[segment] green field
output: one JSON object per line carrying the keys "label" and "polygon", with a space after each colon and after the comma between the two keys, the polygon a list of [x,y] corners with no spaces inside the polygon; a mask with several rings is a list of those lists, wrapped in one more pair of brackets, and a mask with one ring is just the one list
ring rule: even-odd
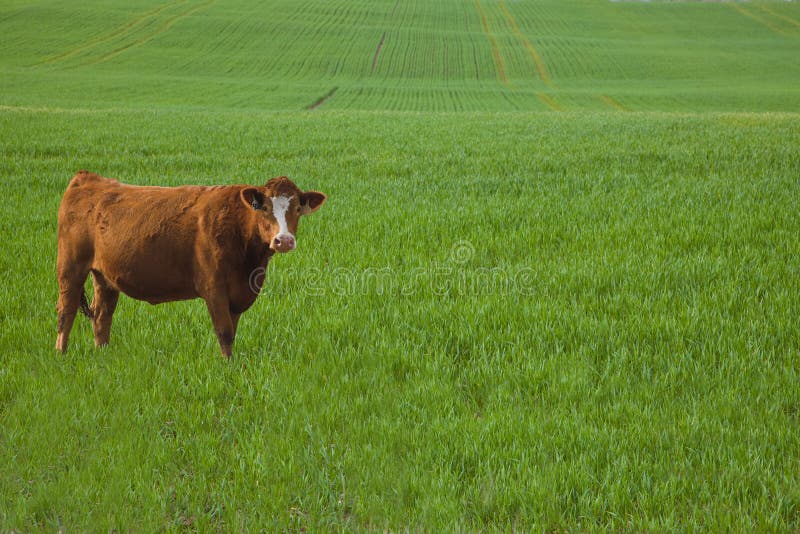
{"label": "green field", "polygon": [[0,10],[3,103],[9,106],[115,108],[174,107],[188,109],[304,110],[330,94],[318,108],[328,110],[488,111],[800,111],[800,6],[793,2],[612,2],[601,0],[380,0],[272,0],[266,3],[249,0],[116,3],[91,0],[76,7],[74,2],[22,2],[6,0]]}
{"label": "green field", "polygon": [[[0,224],[2,235],[0,305],[0,531],[504,531],[799,531],[800,520],[800,4],[794,2],[697,2],[333,0],[136,3],[9,2],[0,5]],[[202,300],[153,306],[121,297],[109,348],[94,349],[89,320],[78,316],[67,355],[56,354],[56,211],[69,178],[81,167],[131,183],[165,185],[259,183],[281,174],[330,196],[323,209],[300,224],[297,250],[271,261],[263,293],[242,319],[231,360],[223,360]]]}

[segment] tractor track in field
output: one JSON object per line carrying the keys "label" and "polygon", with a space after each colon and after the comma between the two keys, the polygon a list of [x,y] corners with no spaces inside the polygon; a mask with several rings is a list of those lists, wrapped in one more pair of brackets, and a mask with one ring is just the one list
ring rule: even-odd
{"label": "tractor track in field", "polygon": [[758,6],[761,10],[794,26],[800,29],[800,22],[799,22],[792,18],[783,14],[775,12],[775,11],[769,8],[763,4],[758,4]]}
{"label": "tractor track in field", "polygon": [[133,48],[140,46],[165,33],[176,23],[185,18],[190,16],[211,6],[216,0],[208,0],[202,4],[195,6],[184,12],[174,16],[166,21],[153,32],[140,38],[133,42],[125,45],[90,62],[90,64],[97,64],[105,62]]}
{"label": "tractor track in field", "polygon": [[506,74],[505,62],[500,51],[496,38],[489,28],[488,20],[479,0],[475,0],[475,7],[480,19],[482,29],[489,41],[497,73],[500,80],[503,83],[510,86],[510,84]]}
{"label": "tractor track in field", "polygon": [[319,98],[310,105],[306,106],[305,110],[315,110],[321,106],[332,97],[338,91],[338,86],[335,86],[323,96]]}
{"label": "tractor track in field", "polygon": [[546,86],[551,87],[552,83],[548,73],[545,63],[536,49],[520,30],[514,17],[503,0],[500,0],[498,4],[511,29],[513,34],[526,50],[533,61],[536,69],[537,75]]}
{"label": "tractor track in field", "polygon": [[143,13],[114,31],[99,37],[92,39],[77,47],[70,50],[51,57],[45,58],[34,65],[41,65],[48,64],[69,59],[84,52],[104,43],[117,39],[123,38],[134,32],[140,27],[148,23],[155,17],[166,9],[186,3],[186,0],[182,0],[175,2],[169,2],[160,6]]}
{"label": "tractor track in field", "polygon": [[631,110],[620,103],[612,97],[608,95],[600,95],[599,98],[602,102],[611,107],[619,111],[628,112]]}
{"label": "tractor track in field", "polygon": [[372,62],[370,74],[374,73],[380,53],[384,43],[386,35],[386,32],[383,32],[375,51]]}
{"label": "tractor track in field", "polygon": [[537,98],[543,103],[548,106],[551,110],[559,112],[563,112],[564,108],[549,95],[544,93],[538,92],[540,93],[536,93]]}
{"label": "tractor track in field", "polygon": [[[384,31],[381,37],[374,53],[371,66],[370,75],[372,75],[375,71],[380,53],[381,53],[386,37],[386,31]],[[394,4],[391,12],[390,19],[393,19],[397,11],[398,5],[399,7],[400,0],[396,0]]]}
{"label": "tractor track in field", "polygon": [[735,3],[725,3],[739,13],[757,22],[763,26],[778,34],[786,36],[786,33],[782,29],[776,26],[767,20],[746,10],[742,7]]}

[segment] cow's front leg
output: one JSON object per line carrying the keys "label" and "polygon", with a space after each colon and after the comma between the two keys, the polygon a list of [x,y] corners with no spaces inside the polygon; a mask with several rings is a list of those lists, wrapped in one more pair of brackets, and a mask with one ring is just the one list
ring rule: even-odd
{"label": "cow's front leg", "polygon": [[228,299],[220,296],[215,296],[210,298],[205,299],[220,346],[222,355],[227,358],[231,357],[235,333],[234,325],[232,319]]}

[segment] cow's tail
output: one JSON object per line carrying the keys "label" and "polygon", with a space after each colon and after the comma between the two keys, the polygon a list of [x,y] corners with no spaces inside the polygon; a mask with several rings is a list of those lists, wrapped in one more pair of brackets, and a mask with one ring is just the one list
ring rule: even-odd
{"label": "cow's tail", "polygon": [[84,315],[90,319],[94,319],[94,313],[87,299],[86,294],[82,292],[80,299],[80,310]]}

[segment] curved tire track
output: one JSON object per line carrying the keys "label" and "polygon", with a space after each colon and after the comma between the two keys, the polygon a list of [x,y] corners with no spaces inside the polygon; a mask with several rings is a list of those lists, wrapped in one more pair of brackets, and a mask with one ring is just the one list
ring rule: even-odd
{"label": "curved tire track", "polygon": [[776,12],[763,4],[758,4],[758,7],[763,11],[792,25],[800,29],[800,22],[799,22],[792,18],[783,14]]}
{"label": "curved tire track", "polygon": [[735,3],[728,3],[726,4],[739,13],[757,22],[763,26],[778,34],[783,35],[787,35],[784,31],[763,18],[748,11],[743,8]]}
{"label": "curved tire track", "polygon": [[[383,47],[385,41],[386,35],[386,31],[384,31],[376,48],[373,58],[371,66],[370,75],[374,74],[377,64],[378,59]],[[400,1],[401,0],[396,0],[393,6],[389,19],[390,23],[395,17]]]}
{"label": "curved tire track", "polygon": [[537,75],[546,86],[551,87],[552,83],[547,70],[546,65],[540,55],[530,41],[521,32],[517,24],[515,19],[508,9],[504,1],[501,0],[498,4],[506,19],[514,35],[520,42],[526,50],[533,61],[536,69]]}
{"label": "curved tire track", "polygon": [[372,62],[370,74],[374,73],[381,50],[384,44],[385,39],[386,35],[386,32],[384,32],[381,37],[374,54]]}
{"label": "curved tire track", "polygon": [[313,110],[318,108],[322,105],[335,94],[338,89],[338,86],[335,86],[327,93],[305,108],[307,110]]}
{"label": "curved tire track", "polygon": [[507,85],[510,85],[506,73],[505,62],[500,51],[496,38],[489,28],[488,20],[485,13],[482,8],[479,0],[475,0],[475,7],[480,19],[482,29],[489,41],[497,73],[500,81]]}
{"label": "curved tire track", "polygon": [[549,95],[544,93],[535,93],[538,99],[552,110],[554,111],[561,112],[565,109]]}
{"label": "curved tire track", "polygon": [[91,40],[73,49],[51,57],[45,58],[34,65],[42,65],[66,60],[71,58],[104,43],[117,39],[123,38],[135,32],[139,27],[144,25],[160,13],[169,8],[177,6],[186,2],[186,0],[180,0],[176,2],[170,2],[155,8],[144,13],[112,32]]}
{"label": "curved tire track", "polygon": [[140,46],[161,35],[167,31],[175,24],[181,20],[211,6],[216,0],[210,0],[198,6],[192,8],[169,19],[153,32],[131,43],[125,45],[90,62],[90,64],[97,64],[105,62],[133,48]]}
{"label": "curved tire track", "polygon": [[604,94],[599,96],[599,98],[602,102],[616,110],[629,113],[630,109],[620,103],[612,97]]}

